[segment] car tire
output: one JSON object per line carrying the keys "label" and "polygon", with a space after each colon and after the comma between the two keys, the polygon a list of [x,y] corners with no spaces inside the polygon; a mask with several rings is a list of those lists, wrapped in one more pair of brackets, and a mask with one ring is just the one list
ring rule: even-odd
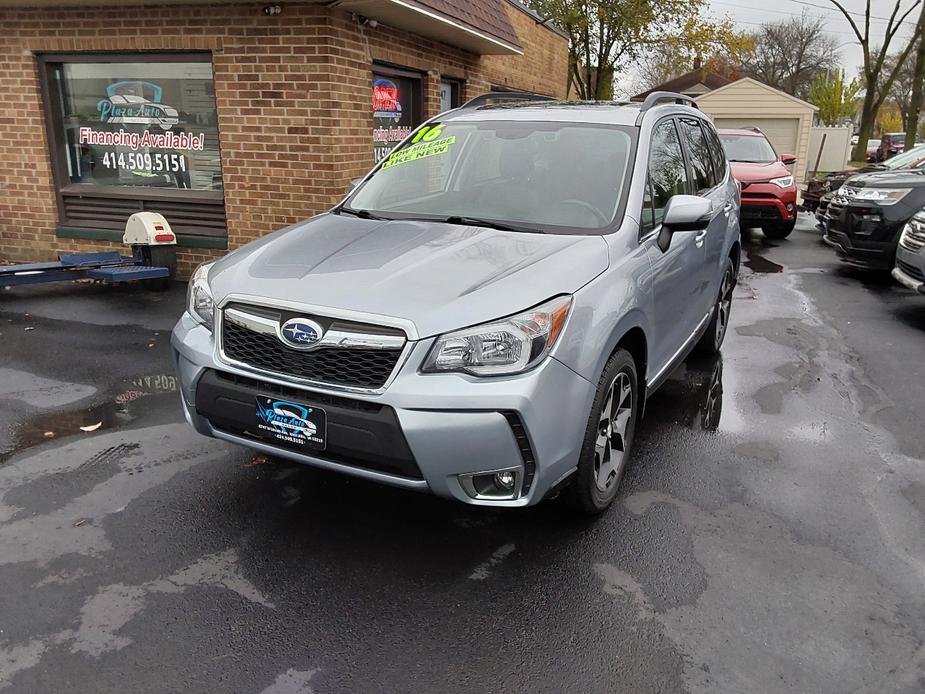
{"label": "car tire", "polygon": [[774,223],[762,226],[762,231],[767,238],[777,240],[781,240],[789,236],[795,228],[796,220],[795,216],[793,220]]}
{"label": "car tire", "polygon": [[171,285],[176,273],[176,255],[174,246],[147,246],[142,248],[142,254],[145,266],[167,267],[169,273],[167,277],[144,281],[145,288],[151,291],[166,291]]}
{"label": "car tire", "polygon": [[733,293],[736,282],[735,269],[731,258],[727,258],[726,264],[721,281],[719,293],[713,308],[711,318],[705,331],[695,346],[694,353],[702,355],[714,355],[720,352],[728,327],[732,303]]}
{"label": "car tire", "polygon": [[568,491],[568,499],[576,510],[588,515],[597,515],[607,509],[615,499],[631,455],[636,423],[641,396],[635,363],[631,355],[625,349],[618,349],[609,359],[600,378],[588,421],[576,473]]}

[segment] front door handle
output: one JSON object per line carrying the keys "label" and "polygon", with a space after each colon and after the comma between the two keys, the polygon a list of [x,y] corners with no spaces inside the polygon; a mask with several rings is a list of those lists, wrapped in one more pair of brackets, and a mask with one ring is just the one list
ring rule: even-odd
{"label": "front door handle", "polygon": [[733,208],[733,204],[729,202],[728,202],[724,205],[723,209],[723,213],[727,215],[729,214],[729,213]]}
{"label": "front door handle", "polygon": [[699,248],[703,246],[704,240],[707,234],[707,229],[703,229],[696,234],[694,238],[695,242],[695,245]]}

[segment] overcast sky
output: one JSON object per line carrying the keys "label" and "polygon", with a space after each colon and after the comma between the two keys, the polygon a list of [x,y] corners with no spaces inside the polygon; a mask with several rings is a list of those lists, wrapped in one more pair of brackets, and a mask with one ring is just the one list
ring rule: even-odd
{"label": "overcast sky", "polygon": [[[847,20],[829,0],[708,0],[710,15],[716,18],[729,17],[744,31],[757,30],[762,23],[780,21],[792,16],[799,16],[804,10],[814,15],[824,17],[828,24],[827,29],[842,45],[839,49],[842,65],[851,74],[856,74],[857,68],[863,61],[860,47]],[[886,29],[888,19],[897,0],[871,0],[871,16],[884,19],[871,19],[871,35],[875,43],[882,39]],[[865,0],[842,0],[841,4],[850,12],[856,13],[856,20],[863,33]],[[910,16],[891,45],[891,49],[905,43],[919,13],[917,8]],[[914,4],[915,0],[902,0],[900,13]],[[903,41],[896,42],[901,35]]]}

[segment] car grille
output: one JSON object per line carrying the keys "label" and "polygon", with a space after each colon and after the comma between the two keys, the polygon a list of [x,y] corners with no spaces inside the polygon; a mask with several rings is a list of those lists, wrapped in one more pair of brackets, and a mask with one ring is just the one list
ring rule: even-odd
{"label": "car grille", "polygon": [[916,280],[925,282],[925,273],[918,268],[908,263],[906,263],[901,260],[897,260],[897,265],[901,271],[910,277]]}
{"label": "car grille", "polygon": [[920,222],[917,218],[913,218],[906,227],[900,239],[900,244],[906,249],[915,253],[920,252],[925,246],[925,221]]}
{"label": "car grille", "polygon": [[[227,320],[222,320],[221,335],[221,350],[224,357],[251,368],[285,377],[290,376],[304,381],[341,387],[368,389],[379,389],[385,385],[398,363],[403,350],[399,347],[394,349],[346,347],[321,347],[308,351],[294,349],[282,343],[277,336],[256,331]],[[366,326],[374,330],[389,330],[373,326]],[[281,321],[287,315],[278,313]],[[253,309],[267,314],[266,309]]]}

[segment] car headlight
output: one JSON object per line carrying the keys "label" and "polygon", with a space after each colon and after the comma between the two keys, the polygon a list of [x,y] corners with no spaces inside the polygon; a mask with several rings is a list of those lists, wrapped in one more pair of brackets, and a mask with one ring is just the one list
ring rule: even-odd
{"label": "car headlight", "polygon": [[211,330],[213,326],[214,301],[208,282],[208,272],[214,261],[200,264],[193,273],[188,285],[187,304],[187,311],[195,320]]}
{"label": "car headlight", "polygon": [[426,372],[463,372],[478,376],[511,375],[521,373],[539,364],[549,353],[560,336],[572,302],[571,296],[561,296],[522,313],[488,323],[445,334],[438,338],[424,363],[422,370]]}
{"label": "car headlight", "polygon": [[898,188],[894,189],[882,188],[860,188],[854,198],[855,200],[874,201],[884,204],[894,204],[900,200],[912,190],[908,188]]}
{"label": "car headlight", "polygon": [[769,183],[773,184],[781,188],[786,188],[792,186],[794,182],[794,178],[791,174],[787,176],[780,177],[778,178],[770,179]]}

